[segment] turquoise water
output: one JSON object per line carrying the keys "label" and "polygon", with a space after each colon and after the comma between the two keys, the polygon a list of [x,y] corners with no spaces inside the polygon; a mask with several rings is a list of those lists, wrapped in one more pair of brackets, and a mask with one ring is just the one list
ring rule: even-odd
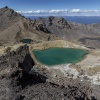
{"label": "turquoise water", "polygon": [[48,48],[50,49],[40,50],[33,50],[33,52],[37,60],[41,63],[45,64],[46,65],[50,65],[48,66],[52,65],[50,66],[55,65],[63,64],[74,63],[72,64],[79,62],[84,59],[85,55],[89,53],[88,52],[87,50],[76,49],[72,48]]}
{"label": "turquoise water", "polygon": [[20,42],[29,44],[33,41],[30,39],[24,39],[20,41]]}

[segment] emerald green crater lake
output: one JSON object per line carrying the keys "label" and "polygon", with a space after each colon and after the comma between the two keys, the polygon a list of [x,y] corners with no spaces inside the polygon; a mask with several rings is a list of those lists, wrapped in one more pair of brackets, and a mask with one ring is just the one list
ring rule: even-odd
{"label": "emerald green crater lake", "polygon": [[71,63],[75,64],[75,63],[79,62],[84,59],[85,55],[88,54],[88,51],[86,50],[71,48],[48,48],[50,49],[40,50],[33,50],[33,52],[36,58],[40,63],[50,66],[62,64],[66,64]]}
{"label": "emerald green crater lake", "polygon": [[22,39],[20,42],[29,44],[33,41],[31,39]]}

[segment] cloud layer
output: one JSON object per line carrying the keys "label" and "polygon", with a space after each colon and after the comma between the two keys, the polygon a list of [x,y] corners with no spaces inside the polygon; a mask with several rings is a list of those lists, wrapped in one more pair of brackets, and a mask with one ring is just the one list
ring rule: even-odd
{"label": "cloud layer", "polygon": [[37,16],[41,15],[42,16],[51,15],[58,16],[56,15],[65,16],[100,16],[100,11],[98,10],[87,10],[75,9],[69,10],[65,9],[57,10],[54,9],[50,10],[33,10],[24,12],[22,11],[18,11],[16,12],[20,13],[24,15],[30,16],[33,15],[31,16],[36,16],[39,15]]}

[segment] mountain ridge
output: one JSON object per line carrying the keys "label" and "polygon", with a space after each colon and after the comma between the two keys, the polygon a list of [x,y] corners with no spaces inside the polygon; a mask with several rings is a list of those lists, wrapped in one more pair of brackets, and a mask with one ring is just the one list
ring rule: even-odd
{"label": "mountain ridge", "polygon": [[[40,25],[40,27],[35,27],[34,25],[34,21],[31,20],[26,18],[20,14],[19,14],[13,10],[7,7],[3,7],[5,8],[1,8],[0,11],[0,40],[1,44],[5,44],[7,41],[9,44],[11,39],[13,40],[11,42],[19,42],[21,39],[26,38],[32,38],[36,37],[36,39],[38,42],[40,38],[44,40],[47,40],[49,36],[50,35],[46,34],[46,30],[47,32],[46,28],[44,28],[42,29]],[[44,31],[42,33],[37,30],[41,29]],[[56,38],[56,36],[51,35],[51,38],[54,38],[52,37]]]}

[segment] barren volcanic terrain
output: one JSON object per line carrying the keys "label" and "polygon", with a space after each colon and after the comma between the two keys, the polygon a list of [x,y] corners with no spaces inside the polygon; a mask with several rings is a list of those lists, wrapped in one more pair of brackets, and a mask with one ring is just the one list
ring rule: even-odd
{"label": "barren volcanic terrain", "polygon": [[[34,20],[28,19],[16,12],[14,10],[7,7],[5,7],[0,9],[0,100],[100,100],[100,94],[99,96],[100,90],[100,24],[79,24],[67,21],[63,18],[51,16],[47,18],[41,18]],[[35,54],[34,56],[33,50],[42,50],[52,48],[56,48],[54,47],[65,48],[71,48],[85,50],[89,53],[80,61],[81,62],[55,65],[50,66],[43,64],[37,60]]]}

